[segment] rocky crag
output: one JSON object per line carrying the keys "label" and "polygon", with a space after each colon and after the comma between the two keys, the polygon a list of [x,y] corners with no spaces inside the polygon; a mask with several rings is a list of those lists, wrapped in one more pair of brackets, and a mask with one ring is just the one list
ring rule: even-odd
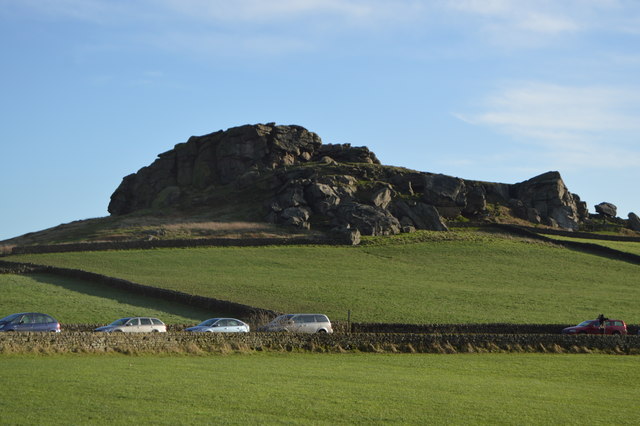
{"label": "rocky crag", "polygon": [[568,190],[558,172],[548,172],[523,182],[514,184],[483,182],[383,165],[367,147],[353,147],[348,144],[323,144],[319,136],[299,126],[281,126],[270,123],[243,126],[192,138],[159,155],[152,164],[125,178],[112,196],[108,210],[113,215],[123,215],[141,210],[171,208],[185,211],[218,207],[222,204],[242,201],[251,205],[253,213],[267,221],[305,228],[324,229],[346,234],[387,235],[419,229],[447,230],[447,221],[459,218],[482,219],[490,208],[502,207],[509,209],[512,215],[533,223],[574,230],[589,216],[586,204]]}

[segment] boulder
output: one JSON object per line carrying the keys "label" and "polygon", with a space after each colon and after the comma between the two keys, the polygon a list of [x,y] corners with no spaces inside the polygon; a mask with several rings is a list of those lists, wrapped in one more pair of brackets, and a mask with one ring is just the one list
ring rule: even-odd
{"label": "boulder", "polygon": [[384,209],[386,209],[392,200],[392,191],[389,186],[384,186],[386,187],[381,188],[374,193],[372,197],[372,202],[374,206]]}
{"label": "boulder", "polygon": [[[415,226],[415,228],[424,230],[447,231],[448,229],[439,214],[437,209],[433,206],[420,202],[410,201],[406,201],[399,200],[394,205],[394,209],[397,217],[408,218]],[[403,226],[407,226],[408,224],[404,218]]]}
{"label": "boulder", "polygon": [[465,182],[461,179],[440,174],[434,175],[426,174],[423,179],[423,200],[426,204],[434,206],[438,208],[443,207],[452,207],[458,209],[458,215],[466,205],[466,193]]}
{"label": "boulder", "polygon": [[291,207],[284,209],[280,215],[282,223],[300,228],[309,229],[310,225],[308,221],[310,216],[310,213],[308,209],[304,207]]}
{"label": "boulder", "polygon": [[351,227],[359,230],[361,234],[373,236],[380,235],[394,235],[400,233],[400,223],[389,211],[379,208],[354,202],[347,202],[340,205],[336,211],[336,219],[343,224],[349,224]]}
{"label": "boulder", "polygon": [[306,205],[306,200],[304,194],[304,188],[300,185],[295,185],[290,186],[286,186],[278,196],[277,199],[278,204],[283,207],[296,207],[302,205]]}
{"label": "boulder", "polygon": [[533,208],[543,222],[569,230],[577,230],[580,222],[585,219],[583,206],[581,206],[579,197],[574,198],[567,188],[558,172],[552,171],[543,174],[523,182],[514,185],[510,193],[525,206],[526,217],[532,215]]}
{"label": "boulder", "polygon": [[334,188],[324,183],[314,182],[307,187],[305,191],[306,198],[309,205],[312,206],[314,211],[326,215],[331,210],[335,209],[340,204],[341,199]]}
{"label": "boulder", "polygon": [[637,232],[640,232],[640,218],[634,213],[632,212],[628,214],[628,219],[629,227],[633,230]]}
{"label": "boulder", "polygon": [[380,164],[380,163],[375,154],[366,147],[353,147],[349,144],[327,144],[319,147],[316,156],[318,160],[324,157],[329,157],[338,162],[357,163]]}
{"label": "boulder", "polygon": [[595,209],[597,213],[598,213],[605,217],[611,218],[615,218],[617,215],[617,208],[614,204],[607,202],[602,202],[602,203],[595,205]]}
{"label": "boulder", "polygon": [[466,203],[463,209],[463,214],[466,216],[473,216],[484,213],[487,209],[486,192],[485,187],[479,184],[467,183],[466,185],[467,189],[466,194]]}

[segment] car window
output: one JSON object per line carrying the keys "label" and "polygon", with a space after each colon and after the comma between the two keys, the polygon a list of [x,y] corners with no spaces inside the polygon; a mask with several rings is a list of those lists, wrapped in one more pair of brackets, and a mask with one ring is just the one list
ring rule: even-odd
{"label": "car window", "polygon": [[242,324],[239,321],[231,319],[232,320],[228,320],[228,326],[239,326]]}
{"label": "car window", "polygon": [[22,317],[22,323],[26,324],[30,324],[33,323],[33,318],[31,314],[27,314]]}
{"label": "car window", "polygon": [[141,325],[152,325],[152,322],[150,318],[142,318],[140,319]]}
{"label": "car window", "polygon": [[158,319],[154,318],[150,320],[152,321],[154,325],[164,325],[164,323]]}
{"label": "car window", "polygon": [[42,324],[50,322],[48,317],[46,315],[40,314],[38,314],[34,316],[34,318],[33,322],[37,324]]}
{"label": "car window", "polygon": [[315,315],[315,321],[318,322],[329,322],[328,318],[324,315]]}
{"label": "car window", "polygon": [[130,326],[135,326],[139,325],[139,319],[137,318],[131,318],[126,324]]}
{"label": "car window", "polygon": [[615,326],[621,326],[623,325],[622,322],[623,321],[614,321],[613,324]]}

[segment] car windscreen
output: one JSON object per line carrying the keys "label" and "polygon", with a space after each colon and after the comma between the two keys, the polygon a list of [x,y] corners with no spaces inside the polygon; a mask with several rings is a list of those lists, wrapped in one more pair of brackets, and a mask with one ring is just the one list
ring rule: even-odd
{"label": "car windscreen", "polygon": [[287,315],[283,315],[276,317],[273,321],[272,319],[271,324],[278,324],[286,322],[294,316],[293,314],[285,314]]}
{"label": "car windscreen", "polygon": [[200,326],[211,326],[216,323],[219,319],[217,318],[213,318],[202,322],[203,323],[197,324]]}
{"label": "car windscreen", "polygon": [[11,321],[20,316],[24,314],[12,314],[10,315],[0,319],[0,324],[3,324],[11,322]]}
{"label": "car windscreen", "polygon": [[123,325],[131,318],[121,318],[111,323],[110,325],[115,326]]}
{"label": "car windscreen", "polygon": [[596,321],[590,320],[586,320],[588,321],[584,321],[579,324],[578,325],[578,326],[583,327],[588,326],[595,322]]}

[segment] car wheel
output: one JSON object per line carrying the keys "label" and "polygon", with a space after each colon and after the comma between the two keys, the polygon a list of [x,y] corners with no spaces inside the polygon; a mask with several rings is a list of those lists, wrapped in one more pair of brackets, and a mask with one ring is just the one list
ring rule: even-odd
{"label": "car wheel", "polygon": [[114,330],[114,332],[118,333],[122,333],[124,331],[122,330]]}
{"label": "car wheel", "polygon": [[321,329],[317,331],[317,333],[322,334],[326,334],[327,332],[327,330]]}
{"label": "car wheel", "polygon": [[618,331],[614,331],[613,330],[612,335],[619,335],[622,334]]}
{"label": "car wheel", "polygon": [[154,332],[154,333],[159,331],[157,329],[153,329],[152,332]]}

